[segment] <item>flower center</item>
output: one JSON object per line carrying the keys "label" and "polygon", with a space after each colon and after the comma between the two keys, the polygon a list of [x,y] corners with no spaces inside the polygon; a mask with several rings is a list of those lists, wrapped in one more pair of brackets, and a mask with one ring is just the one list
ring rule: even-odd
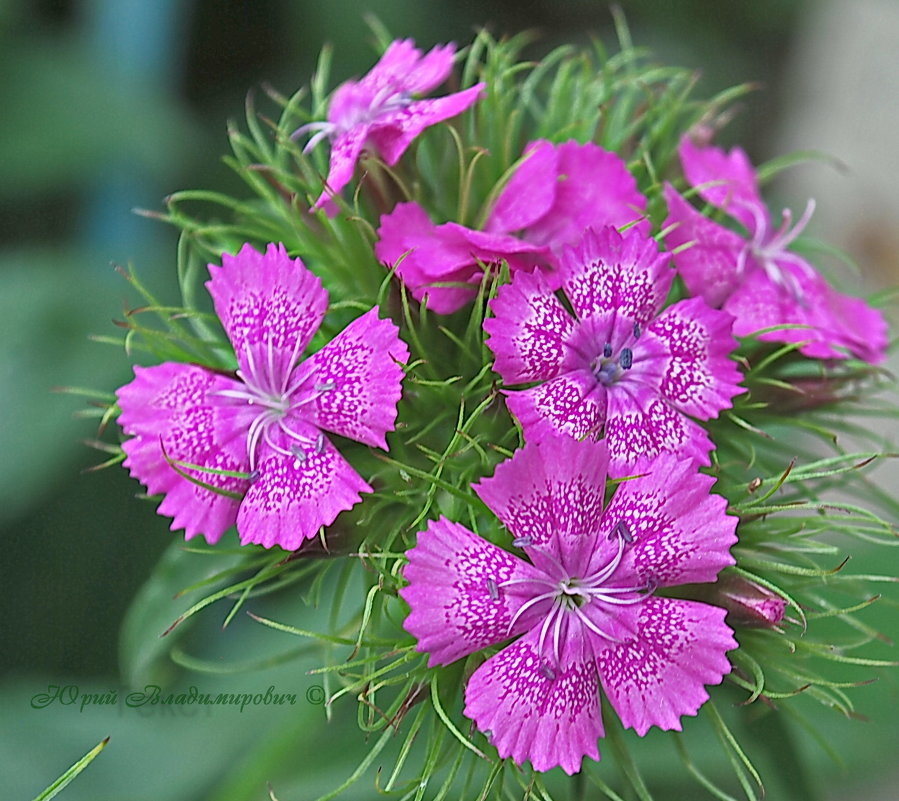
{"label": "flower center", "polygon": [[[317,429],[314,435],[300,433],[289,426],[289,417],[324,393],[336,389],[333,381],[314,384],[312,392],[298,392],[304,378],[294,378],[294,369],[300,352],[299,341],[295,345],[285,370],[277,368],[273,342],[270,337],[266,342],[263,363],[258,363],[259,356],[254,357],[254,348],[246,348],[246,371],[239,369],[235,375],[243,382],[241,387],[219,391],[217,395],[254,408],[255,414],[247,430],[247,453],[251,474],[255,471],[259,444],[263,442],[276,453],[294,458],[294,465],[298,468],[307,458],[306,450],[313,450],[317,455],[323,452],[325,445],[324,435]],[[272,439],[272,431],[280,431],[291,444],[286,448]]]}
{"label": "flower center", "polygon": [[[540,628],[538,652],[542,656],[548,637],[552,638],[555,667],[561,665],[560,648],[563,624],[570,624],[573,618],[596,635],[613,642],[622,642],[601,628],[585,611],[586,607],[596,604],[612,607],[605,612],[611,613],[613,607],[641,603],[657,589],[655,582],[649,581],[637,586],[609,586],[622,560],[626,548],[636,541],[626,522],[622,520],[612,530],[608,540],[617,539],[617,551],[606,564],[589,574],[582,576],[572,576],[559,561],[544,551],[540,552],[555,567],[556,577],[547,576],[536,579],[511,579],[500,584],[488,579],[488,591],[493,600],[499,600],[499,589],[515,584],[525,583],[543,585],[546,589],[528,600],[518,609],[509,624],[510,632],[523,613],[540,602],[551,601],[551,606]],[[533,547],[529,540],[524,547]]]}
{"label": "flower center", "polygon": [[787,247],[799,236],[808,224],[814,212],[815,206],[814,200],[810,199],[800,219],[793,226],[791,209],[783,209],[781,227],[772,233],[768,228],[768,223],[761,209],[753,205],[746,204],[754,219],[755,229],[751,239],[738,255],[737,274],[742,278],[746,268],[747,259],[751,256],[761,267],[770,280],[790,295],[803,307],[808,306],[802,288],[795,274],[782,266],[783,263],[792,264],[807,274],[814,274],[804,260],[787,251]]}
{"label": "flower center", "polygon": [[[603,347],[602,355],[597,355],[590,363],[591,372],[603,386],[609,386],[617,382],[626,370],[632,369],[634,355],[631,347],[622,347],[617,356],[613,356],[613,349],[611,343],[606,342]],[[639,327],[635,325],[635,331]]]}

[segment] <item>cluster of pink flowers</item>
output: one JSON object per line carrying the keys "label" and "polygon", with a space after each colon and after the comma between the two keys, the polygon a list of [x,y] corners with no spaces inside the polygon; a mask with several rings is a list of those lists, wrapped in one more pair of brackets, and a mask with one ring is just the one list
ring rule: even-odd
{"label": "cluster of pink flowers", "polygon": [[[484,330],[509,410],[520,423],[526,445],[473,489],[509,532],[511,550],[496,546],[445,517],[430,523],[409,552],[402,595],[411,610],[404,625],[436,666],[512,640],[476,668],[465,690],[465,711],[504,758],[574,773],[585,756],[599,759],[600,687],[626,727],[680,729],[682,716],[694,714],[731,668],[726,652],[736,646],[722,607],[659,595],[657,589],[712,581],[731,563],[736,524],[703,468],[715,446],[702,423],[718,416],[741,391],[735,336],[794,343],[808,358],[882,360],[887,339],[884,319],[864,302],[835,292],[807,262],[788,249],[812,212],[775,230],[759,195],[755,173],[743,151],[725,152],[687,139],[679,147],[685,177],[702,199],[735,219],[743,233],[712,222],[667,184],[668,219],[654,239],[645,199],[622,158],[593,143],[532,141],[479,231],[452,221],[435,222],[418,203],[399,203],[380,219],[375,253],[421,303],[444,315],[471,304],[487,271],[505,263],[512,277],[491,300]],[[369,310],[309,358],[301,358],[327,312],[328,299],[319,279],[278,245],[260,253],[249,245],[210,269],[209,291],[233,350],[236,370],[226,373],[180,362],[136,369],[136,378],[118,392],[127,468],[154,494],[165,495],[158,511],[173,518],[172,527],[214,542],[235,522],[242,542],[295,549],[372,490],[329,440],[325,432],[384,449],[395,422],[408,350],[392,322]],[[448,77],[455,48],[438,46],[424,56],[408,41],[398,41],[367,76],[336,89],[326,122],[304,125],[295,135],[331,140],[330,171],[316,206],[328,206],[352,178],[357,159],[366,147],[394,165],[422,129],[465,111],[486,92],[482,83],[438,99],[415,99]],[[770,596],[760,620],[777,623],[784,605]],[[682,278],[690,297],[669,303],[674,276]],[[622,480],[607,501],[607,476]]]}

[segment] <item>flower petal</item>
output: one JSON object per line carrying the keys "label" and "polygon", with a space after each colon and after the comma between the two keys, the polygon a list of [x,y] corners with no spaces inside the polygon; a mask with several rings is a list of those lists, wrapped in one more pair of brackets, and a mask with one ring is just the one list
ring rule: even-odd
{"label": "flower petal", "polygon": [[464,714],[474,720],[479,729],[489,735],[501,758],[511,758],[518,766],[529,760],[536,771],[547,771],[559,765],[569,775],[579,772],[584,755],[599,760],[597,741],[604,733],[600,710],[596,663],[579,625],[563,625],[560,664],[556,665],[547,654],[538,654],[539,634],[533,630],[492,657],[475,671],[466,686]]}
{"label": "flower petal", "polygon": [[459,92],[438,98],[414,101],[403,108],[380,116],[371,123],[370,139],[387,164],[394,165],[412,142],[425,128],[459,115],[480,99],[484,95],[485,84],[481,83]]}
{"label": "flower petal", "polygon": [[744,150],[738,147],[733,148],[729,153],[715,146],[696,146],[689,135],[682,138],[679,148],[679,154],[687,180],[705,201],[723,210],[743,225],[751,237],[763,226],[766,230],[771,227],[767,209],[761,198],[758,187],[756,172]]}
{"label": "flower petal", "polygon": [[753,270],[742,287],[736,290],[722,308],[736,316],[734,331],[737,335],[748,336],[764,328],[779,325],[794,325],[802,327],[785,328],[759,335],[760,340],[796,343],[805,343],[798,349],[805,355],[814,358],[845,358],[849,354],[873,364],[883,362],[888,342],[887,325],[883,315],[862,300],[837,292],[809,265],[800,268],[798,257],[778,263],[781,271],[789,276],[799,291],[798,297],[773,281],[760,269]]}
{"label": "flower petal", "polygon": [[[202,487],[179,474],[171,462],[181,471],[201,482],[235,493],[243,493],[249,481],[208,471],[249,472],[249,463],[246,448],[246,421],[240,419],[241,412],[216,401],[215,392],[240,386],[236,382],[200,367],[177,363],[165,363],[152,367],[135,367],[135,379],[117,391],[121,414],[118,421],[125,433],[132,436],[122,444],[127,457],[123,464],[145,486],[150,495],[166,494],[157,512],[172,518],[171,530],[184,529],[187,540],[201,533],[211,545],[236,521],[239,500]],[[187,468],[188,463],[205,469]]]}
{"label": "flower petal", "polygon": [[605,436],[610,450],[610,476],[619,477],[631,474],[630,466],[641,456],[653,457],[663,452],[679,453],[685,458],[691,458],[704,465],[710,464],[708,455],[713,445],[704,429],[652,391],[628,387],[628,391],[609,392],[608,411],[605,428]]}
{"label": "flower petal", "polygon": [[[292,427],[295,437],[290,438],[277,429],[268,433],[268,437],[279,450],[275,450],[269,443],[260,446],[260,455],[254,477],[239,510],[237,528],[242,543],[257,543],[267,547],[277,545],[289,551],[298,549],[305,540],[316,536],[320,527],[330,525],[342,511],[352,508],[361,498],[359,493],[373,490],[323,435],[319,437],[316,429],[308,425],[302,430]],[[301,436],[310,444],[297,445],[297,438]]]}
{"label": "flower petal", "polygon": [[299,386],[292,396],[297,407],[296,413],[321,429],[370,445],[387,449],[385,433],[394,430],[398,402],[402,394],[403,365],[408,359],[408,347],[399,339],[397,327],[388,319],[380,319],[377,306],[351,323],[323,348],[300,365],[290,380]]}
{"label": "flower petal", "polygon": [[[643,217],[647,201],[638,190],[636,182],[619,156],[593,143],[580,144],[572,140],[557,146],[545,140],[529,143],[524,152],[531,155],[518,168],[499,197],[488,222],[487,230],[507,232],[519,231],[526,240],[536,244],[549,246],[558,254],[565,245],[576,245],[586,228],[621,227]],[[649,221],[643,221],[636,226],[647,236],[650,229]]]}
{"label": "flower petal", "polygon": [[305,268],[301,260],[289,257],[283,245],[269,244],[264,255],[246,243],[235,257],[224,253],[221,267],[209,264],[211,279],[206,285],[213,299],[216,311],[234,348],[243,377],[254,386],[275,395],[281,394],[290,372],[320,325],[327,309],[328,297],[319,278]]}
{"label": "flower petal", "polygon": [[670,185],[666,183],[664,192],[669,211],[669,215],[663,224],[666,246],[672,251],[684,247],[673,256],[674,262],[690,293],[701,297],[711,306],[719,308],[741,283],[737,270],[740,254],[749,245],[744,238],[705,217],[684,200]]}
{"label": "flower petal", "polygon": [[410,583],[399,592],[412,609],[403,625],[418,641],[417,650],[430,653],[429,665],[447,664],[483,648],[501,642],[530,629],[546,614],[551,604],[550,599],[535,603],[514,619],[522,605],[547,589],[541,573],[525,561],[483,539],[462,526],[442,518],[431,522],[426,530],[419,533],[416,547],[407,552],[409,563],[404,570],[404,577]]}
{"label": "flower petal", "polygon": [[[396,266],[396,273],[411,290],[414,297],[421,301],[427,296],[429,309],[442,314],[457,310],[475,296],[484,271],[483,265],[490,265],[505,260],[511,271],[530,269],[545,262],[545,250],[509,236],[474,231],[454,223],[435,225],[421,207],[414,203],[399,203],[390,214],[382,216],[375,251],[377,258],[389,267]],[[439,285],[448,282],[472,283],[472,288]]]}
{"label": "flower petal", "polygon": [[521,162],[497,199],[486,225],[487,232],[508,233],[522,230],[535,223],[550,210],[556,195],[556,185],[559,180],[559,151],[553,144],[545,140],[530,143],[525,147]]}
{"label": "flower petal", "polygon": [[452,69],[456,45],[450,44],[434,46],[424,57],[411,39],[392,41],[377,63],[359,82],[374,94],[386,87],[392,88],[399,92],[421,93],[429,91],[444,81]]}
{"label": "flower petal", "polygon": [[529,389],[505,392],[507,406],[519,421],[524,431],[526,439],[540,439],[552,431],[566,434],[577,439],[599,436],[606,418],[608,392],[588,370],[582,369],[566,373]]}
{"label": "flower petal", "polygon": [[[621,587],[666,586],[715,581],[721,569],[735,563],[729,549],[738,540],[735,533],[737,518],[726,514],[727,502],[723,497],[709,493],[714,481],[712,477],[699,472],[694,462],[664,452],[653,459],[636,459],[629,468],[630,474],[638,476],[619,484],[603,515],[598,542],[602,544],[614,539],[622,524],[629,540],[614,576],[614,584]],[[596,553],[588,570],[593,572],[608,561],[608,555]]]}
{"label": "flower petal", "polygon": [[366,124],[359,124],[335,136],[331,144],[331,149],[329,159],[329,170],[324,189],[312,208],[314,210],[324,206],[331,217],[336,209],[331,200],[332,196],[338,194],[352,179],[356,163],[368,139],[370,126]]}
{"label": "flower petal", "polygon": [[728,355],[738,346],[732,335],[733,317],[728,313],[712,309],[700,298],[691,298],[672,305],[648,325],[645,332],[647,339],[654,338],[663,343],[670,356],[665,363],[659,393],[680,411],[702,420],[717,417],[720,411],[732,406],[731,398],[745,391],[738,385],[742,377],[736,364]]}
{"label": "flower petal", "polygon": [[599,312],[615,309],[618,314],[642,325],[653,317],[667,296],[674,274],[668,265],[669,253],[659,253],[657,243],[637,230],[630,230],[623,235],[612,227],[605,227],[597,230],[587,229],[577,247],[566,249],[562,257],[562,286],[576,314],[582,319]]}
{"label": "flower petal", "polygon": [[565,341],[572,331],[574,321],[550,289],[540,272],[529,273],[521,271],[514,275],[511,282],[502,286],[490,305],[494,317],[484,321],[484,329],[489,335],[487,343],[496,356],[494,370],[509,384],[548,380],[557,376],[565,360]]}
{"label": "flower petal", "polygon": [[696,714],[708,697],[706,685],[717,685],[732,668],[725,652],[737,647],[730,628],[724,623],[725,609],[701,603],[676,599],[653,597],[636,606],[616,606],[614,619],[597,612],[599,605],[590,604],[582,608],[588,616],[622,642],[617,643],[595,636],[592,641],[603,689],[625,727],[633,728],[642,737],[652,725],[665,730],[682,730],[681,716]]}
{"label": "flower petal", "polygon": [[[523,547],[535,565],[554,578],[566,578],[581,571],[592,553],[602,514],[608,459],[606,443],[590,441],[580,442],[568,436],[552,434],[539,442],[530,441],[509,460],[498,465],[492,477],[472,486],[481,498],[516,538],[527,538],[531,544]],[[560,576],[556,562],[560,562],[568,571],[567,576]]]}

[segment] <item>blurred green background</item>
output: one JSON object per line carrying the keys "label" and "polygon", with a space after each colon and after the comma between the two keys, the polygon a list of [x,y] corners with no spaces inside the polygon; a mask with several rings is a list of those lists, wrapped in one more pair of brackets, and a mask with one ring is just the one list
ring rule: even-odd
{"label": "blurred green background", "polygon": [[[591,0],[370,0],[31,0],[0,0],[0,375],[0,424],[5,458],[0,463],[0,525],[3,529],[3,607],[0,623],[3,799],[30,798],[103,737],[113,735],[109,749],[62,796],[68,799],[136,799],[265,798],[264,784],[253,786],[241,770],[242,760],[280,731],[295,750],[275,755],[289,761],[339,742],[339,732],[322,735],[311,725],[324,717],[314,701],[292,716],[278,711],[158,714],[60,707],[34,710],[28,701],[51,685],[77,685],[82,692],[101,692],[121,686],[118,634],[126,610],[166,548],[178,539],[148,503],[133,499],[139,488],[120,468],[85,473],[103,457],[81,443],[96,434],[96,419],[78,419],[85,399],[52,391],[66,385],[110,391],[130,378],[130,362],[121,350],[89,340],[91,334],[112,335],[125,301],[136,302],[113,265],[132,263],[161,299],[174,302],[175,230],[132,213],[133,208],[160,209],[164,195],[181,188],[241,189],[220,158],[227,150],[225,122],[242,119],[246,92],[266,82],[289,94],[308,81],[322,44],[334,45],[332,84],[366,71],[377,57],[360,9],[374,13],[395,36],[412,37],[423,48],[446,40],[463,44],[484,24],[496,34],[534,28],[542,34],[532,56],[564,41],[586,43],[590,34],[614,42],[608,3]],[[746,80],[760,83],[726,133],[728,142],[741,141],[756,160],[774,155],[790,105],[790,75],[796,44],[824,3],[789,0],[683,0],[677,3],[622,2],[635,42],[653,49],[660,61],[698,68],[702,96]],[[268,677],[188,679],[207,693],[227,685],[258,693],[274,682],[303,697],[314,683],[294,666]],[[218,616],[208,627],[208,647],[237,660],[272,647],[273,635],[249,624],[222,646]],[[170,597],[190,579],[174,572],[154,588],[162,606],[146,627],[148,646],[183,607]],[[299,798],[326,789],[333,756],[310,760],[306,783]],[[365,781],[350,797],[371,797]]]}

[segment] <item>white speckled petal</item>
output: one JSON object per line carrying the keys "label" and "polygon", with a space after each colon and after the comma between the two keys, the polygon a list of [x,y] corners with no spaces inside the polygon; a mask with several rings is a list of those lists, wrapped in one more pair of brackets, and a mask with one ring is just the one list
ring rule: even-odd
{"label": "white speckled petal", "polygon": [[527,562],[481,538],[463,526],[442,518],[431,522],[426,530],[419,533],[416,547],[407,552],[409,563],[403,571],[409,584],[399,592],[412,609],[403,626],[418,639],[417,650],[430,653],[429,665],[447,664],[487,646],[496,644],[528,630],[546,614],[551,602],[546,600],[535,603],[512,622],[522,605],[548,589],[541,573]]}
{"label": "white speckled petal", "polygon": [[465,714],[474,720],[480,731],[488,733],[501,758],[511,758],[518,766],[529,760],[536,771],[547,771],[559,765],[569,775],[579,771],[584,756],[599,760],[597,740],[604,735],[600,709],[596,662],[580,625],[563,625],[564,631],[561,639],[560,664],[556,664],[546,643],[543,654],[538,653],[539,633],[533,630],[492,657],[477,669],[469,680],[465,695]]}
{"label": "white speckled petal", "polygon": [[223,254],[221,267],[209,264],[211,279],[206,284],[215,304],[216,311],[234,348],[241,371],[247,382],[273,395],[280,394],[281,388],[302,352],[320,326],[327,308],[328,298],[319,278],[305,268],[301,260],[290,258],[283,245],[270,244],[263,255],[247,244],[234,256]]}
{"label": "white speckled petal", "polygon": [[[239,418],[240,412],[217,401],[214,393],[240,386],[238,382],[199,367],[178,363],[166,363],[150,367],[135,367],[135,379],[117,391],[120,410],[119,425],[131,438],[122,443],[127,459],[122,464],[146,487],[149,494],[166,494],[158,510],[160,514],[173,517],[171,530],[184,529],[186,539],[201,534],[212,544],[235,522],[239,500],[199,486],[178,473],[170,462],[181,463],[178,469],[199,481],[229,492],[242,493],[249,484],[245,479],[209,473],[208,469],[242,473],[250,471],[246,449],[246,429]],[[186,468],[185,464],[196,465],[207,470]]]}
{"label": "white speckled petal", "polygon": [[495,370],[507,385],[533,381],[545,381],[558,375],[566,358],[565,341],[572,331],[574,320],[551,291],[540,272],[531,273],[520,271],[515,273],[511,282],[501,287],[497,296],[490,305],[495,316],[484,321],[484,328],[490,336],[486,343],[496,355]]}
{"label": "white speckled petal", "polygon": [[242,543],[256,543],[268,547],[278,545],[286,550],[296,550],[305,540],[316,536],[320,527],[330,525],[342,511],[349,509],[361,500],[360,492],[372,492],[371,488],[348,463],[334,446],[313,427],[291,420],[291,430],[306,441],[300,446],[296,438],[289,438],[274,426],[266,434],[281,449],[289,452],[286,456],[267,445],[260,445],[256,474],[240,507],[236,526]]}
{"label": "white speckled petal", "polygon": [[[620,483],[603,514],[598,541],[602,544],[614,538],[616,530],[623,524],[632,542],[628,543],[614,577],[614,585],[625,587],[646,586],[664,586],[715,581],[721,569],[735,563],[729,548],[738,540],[735,533],[737,518],[726,514],[727,503],[725,499],[710,492],[715,479],[698,471],[694,462],[666,453],[651,459],[637,459],[630,465],[630,473],[639,477]],[[608,554],[596,553],[588,571],[592,573],[608,561]]]}
{"label": "white speckled petal", "polygon": [[399,338],[396,326],[390,320],[378,318],[378,309],[374,308],[351,323],[324,347],[300,365],[290,380],[299,384],[297,391],[292,394],[292,402],[297,405],[297,413],[319,428],[373,446],[387,448],[385,433],[394,429],[397,405],[402,393],[403,364],[408,360],[408,346]]}
{"label": "white speckled petal", "polygon": [[556,560],[566,567],[571,575],[580,573],[589,560],[602,517],[608,458],[605,442],[579,441],[564,435],[553,434],[539,442],[530,442],[510,459],[498,465],[493,476],[473,487],[480,497],[499,518],[515,538],[527,538],[533,544],[525,549],[532,562],[550,575],[558,577],[558,570],[551,561]]}
{"label": "white speckled petal", "polygon": [[621,642],[614,642],[595,635],[592,642],[603,690],[625,726],[634,729],[642,737],[652,725],[665,730],[682,730],[681,717],[695,715],[708,698],[706,686],[719,684],[732,667],[725,653],[737,647],[730,628],[724,623],[725,609],[687,600],[653,597],[635,606],[616,606],[614,619],[605,614],[596,603],[582,608],[594,622]]}

